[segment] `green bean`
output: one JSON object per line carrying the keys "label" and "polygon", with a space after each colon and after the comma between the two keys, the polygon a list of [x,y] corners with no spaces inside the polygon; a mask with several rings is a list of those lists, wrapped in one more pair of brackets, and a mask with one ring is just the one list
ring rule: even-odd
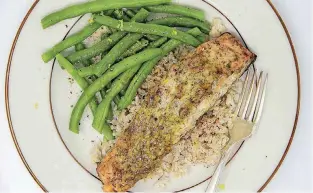
{"label": "green bean", "polygon": [[106,51],[101,54],[101,59],[103,59],[103,57],[109,52]]}
{"label": "green bean", "polygon": [[138,13],[139,11],[139,9],[134,8],[136,9],[131,9],[134,13]]}
{"label": "green bean", "polygon": [[162,38],[160,36],[156,35],[147,34],[145,35],[147,39],[151,41],[155,41],[159,39],[160,38]]}
{"label": "green bean", "polygon": [[107,120],[109,121],[113,119],[113,112],[112,105],[110,104],[108,113]]}
{"label": "green bean", "polygon": [[136,13],[129,9],[128,8],[125,12],[128,16],[132,18],[133,17],[134,17]]}
{"label": "green bean", "polygon": [[44,17],[41,21],[42,26],[44,29],[53,25],[63,20],[72,18],[89,13],[93,13],[112,9],[129,8],[141,6],[141,7],[144,6],[157,5],[165,3],[168,3],[172,0],[116,0],[102,0],[100,1],[93,1],[74,5],[67,7],[63,9],[50,14]]}
{"label": "green bean", "polygon": [[[129,85],[131,80],[129,80],[129,81],[121,91],[120,94],[122,96],[124,96]],[[120,102],[115,105],[117,105],[121,102],[119,101]],[[120,100],[121,100],[121,99],[120,98]]]}
{"label": "green bean", "polygon": [[119,9],[117,11],[116,9],[113,13],[113,14],[115,17],[116,18],[120,20],[123,19],[125,21],[130,21],[130,18],[126,15],[124,14],[123,10]]}
{"label": "green bean", "polygon": [[138,41],[134,44],[120,56],[118,60],[122,60],[122,59],[135,54],[139,51],[148,46],[149,45],[149,41],[144,39]]}
{"label": "green bean", "polygon": [[[103,136],[103,141],[109,141],[115,138],[113,136],[112,130],[109,124],[105,121],[103,124],[102,132]],[[111,105],[108,113],[108,120],[112,120],[113,118],[113,112],[112,107]],[[103,89],[100,91],[102,100],[104,99],[106,94],[104,89]]]}
{"label": "green bean", "polygon": [[103,14],[109,16],[113,14],[114,10],[115,9],[110,9],[112,10],[103,11]]}
{"label": "green bean", "polygon": [[[75,50],[76,52],[86,49],[85,45],[83,45],[85,44],[81,42],[81,43],[76,44],[75,46]],[[86,60],[82,61],[81,61],[84,67],[90,66],[92,63],[93,62],[89,59]]]}
{"label": "green bean", "polygon": [[85,49],[85,45],[81,42],[75,45],[75,51],[79,51]]}
{"label": "green bean", "polygon": [[114,103],[117,104],[120,102],[120,98],[117,94],[113,99]]}
{"label": "green bean", "polygon": [[93,126],[94,128],[98,129],[103,127],[102,124],[106,119],[108,115],[109,107],[111,103],[118,94],[125,86],[128,82],[140,68],[141,64],[140,64],[128,70],[119,76],[113,83],[111,88],[108,92],[105,99],[100,103],[97,109],[95,116],[94,115]]}
{"label": "green bean", "polygon": [[[134,14],[134,17],[132,17],[131,21],[143,22],[147,17],[149,14],[150,13],[146,10],[142,8],[141,7],[140,11],[137,12],[135,16]],[[118,31],[117,29],[113,28],[114,29],[110,28],[112,31]],[[126,20],[125,19],[124,17],[124,21],[128,21],[129,21],[128,17]],[[123,19],[121,16],[120,19]]]}
{"label": "green bean", "polygon": [[203,21],[205,21],[205,14],[203,11],[196,9],[180,5],[174,4],[170,4],[172,5],[164,5],[150,6],[146,7],[146,9],[152,12],[159,13],[165,13],[176,14],[185,16],[197,19]]}
{"label": "green bean", "polygon": [[146,9],[142,8],[136,13],[136,14],[133,18],[132,16],[131,22],[144,22],[149,15],[150,14]]}
{"label": "green bean", "polygon": [[205,42],[209,40],[209,35],[206,33],[200,33],[202,34],[198,34],[200,35],[196,37],[199,39],[201,40],[199,41]]}
{"label": "green bean", "polygon": [[124,14],[122,18],[124,21],[130,21],[131,20],[128,16]]}
{"label": "green bean", "polygon": [[67,57],[68,60],[73,63],[80,61],[86,60],[98,55],[114,46],[115,44],[127,34],[127,32],[118,32],[111,35],[107,38],[97,43],[91,47],[86,49],[72,54]]}
{"label": "green bean", "polygon": [[208,40],[209,36],[206,36],[200,35],[196,37],[199,41],[204,42],[208,41],[209,39]]}
{"label": "green bean", "polygon": [[[105,88],[100,91],[101,95],[101,99],[104,100],[106,95],[106,92],[111,89],[112,84],[113,83],[109,82],[106,87],[107,88]],[[108,119],[106,120],[112,120],[113,116],[113,110],[111,104],[110,107],[111,107],[108,115]]]}
{"label": "green bean", "polygon": [[[95,75],[94,70],[96,64],[94,64],[92,65],[87,67],[83,67],[78,69],[78,74],[82,77],[86,77],[90,76]],[[103,58],[107,55],[103,55],[102,59],[103,61]]]}
{"label": "green bean", "polygon": [[122,20],[123,12],[121,9],[117,9],[113,11],[113,15],[115,18],[120,20],[121,18]]}
{"label": "green bean", "polygon": [[98,29],[102,26],[101,25],[97,23],[93,22],[95,23],[89,24],[80,31],[74,34],[62,41],[58,43],[43,54],[42,53],[42,58],[45,63],[49,62],[52,59],[59,53],[64,50],[74,45],[83,41],[84,40]]}
{"label": "green bean", "polygon": [[112,82],[110,80],[107,85],[107,89],[110,89],[112,85]]}
{"label": "green bean", "polygon": [[210,27],[209,23],[201,21],[187,17],[167,17],[165,18],[155,19],[151,21],[147,22],[150,24],[155,24],[164,25],[172,27],[196,27],[200,28],[203,31],[207,33],[210,31]]}
{"label": "green bean", "polygon": [[[103,59],[103,57],[109,52],[107,50],[101,53],[101,59]],[[106,33],[101,36],[101,41],[107,38]],[[110,29],[110,31],[111,31],[111,30]]]}
{"label": "green bean", "polygon": [[[82,67],[86,67],[86,66],[88,62],[89,61],[81,61],[83,62],[75,63],[73,64],[76,69],[78,69]],[[85,49],[85,47],[83,43],[81,42],[75,45],[75,50],[76,52],[81,50]],[[87,79],[86,79],[87,81],[89,80]]]}
{"label": "green bean", "polygon": [[[56,57],[57,60],[60,66],[66,70],[78,84],[81,88],[81,89],[86,90],[84,89],[88,88],[89,84],[85,79],[79,76],[76,70],[73,65],[60,54],[59,53]],[[92,98],[92,99],[89,103],[90,108],[93,114],[94,114],[97,108],[97,103],[95,98]]]}
{"label": "green bean", "polygon": [[75,106],[74,107],[71,116],[69,127],[70,130],[75,133],[79,133],[79,122],[86,106],[92,99],[97,92],[103,88],[112,80],[125,71],[135,66],[143,63],[156,57],[162,53],[162,49],[147,49],[135,55],[129,57],[116,64],[109,69],[105,74],[100,77],[83,92]]}
{"label": "green bean", "polygon": [[[202,34],[201,30],[197,27],[193,28],[187,31],[187,33],[195,37]],[[202,41],[201,43],[203,43]]]}
{"label": "green bean", "polygon": [[110,124],[104,123],[103,123],[102,127],[103,141],[109,141],[114,139],[113,133],[109,125]]}
{"label": "green bean", "polygon": [[[168,42],[161,46],[162,51],[161,55],[149,61],[145,62],[130,83],[126,92],[118,105],[118,109],[123,109],[130,105],[133,100],[135,97],[138,89],[142,84],[146,78],[152,71],[154,67],[159,61],[161,59],[174,49],[180,45],[184,43],[183,42],[176,40],[172,39],[168,41]],[[197,28],[193,28],[186,33],[196,36],[198,35],[202,32]]]}
{"label": "green bean", "polygon": [[201,43],[201,42],[191,35],[187,33],[165,26],[153,24],[148,24],[132,22],[124,22],[113,19],[107,16],[94,16],[94,20],[99,23],[107,26],[119,29],[122,31],[125,31],[139,33],[144,33],[156,35],[163,36],[175,39],[196,47],[197,46]]}
{"label": "green bean", "polygon": [[103,100],[105,98],[106,92],[105,88],[101,90],[100,89],[101,100]]}
{"label": "green bean", "polygon": [[162,37],[157,40],[153,42],[152,41],[148,47],[149,48],[156,48],[160,46],[166,42],[168,38],[166,37]]}
{"label": "green bean", "polygon": [[[100,90],[101,98],[103,101],[105,99],[106,93],[106,89],[110,90],[108,89],[110,89],[109,83],[104,89]],[[112,106],[110,106],[110,110],[108,115],[108,119],[106,120],[112,120],[113,116],[113,111]]]}
{"label": "green bean", "polygon": [[[110,68],[110,66],[114,64],[117,59],[125,52],[137,41],[144,35],[141,34],[128,34],[118,43],[108,52],[100,62],[92,66],[89,67],[92,68],[93,68],[93,73],[97,75],[98,76],[102,75],[106,70]],[[81,70],[83,71],[79,71],[79,72],[83,72],[84,69]],[[85,74],[80,74],[83,75]]]}
{"label": "green bean", "polygon": [[[81,68],[79,71],[80,76],[84,76],[82,77],[88,76],[92,74],[96,74],[98,76],[102,75],[111,65],[113,65],[116,60],[125,52],[137,41],[144,35],[142,34],[134,33],[130,33],[127,35],[119,42],[103,57],[101,61],[96,64],[92,65],[89,67],[85,68]],[[144,9],[142,9],[135,15],[140,15],[140,17],[135,16],[132,20],[132,21],[136,21],[135,20],[140,22],[144,20],[149,14],[149,12]]]}
{"label": "green bean", "polygon": [[[107,118],[108,121],[113,119],[113,110],[111,104],[110,106]],[[105,89],[103,89],[99,92],[101,93],[102,102],[104,100],[106,96],[106,92]]]}
{"label": "green bean", "polygon": [[134,17],[132,17],[131,22],[144,22],[149,15],[150,14],[146,9],[142,8],[138,11]]}

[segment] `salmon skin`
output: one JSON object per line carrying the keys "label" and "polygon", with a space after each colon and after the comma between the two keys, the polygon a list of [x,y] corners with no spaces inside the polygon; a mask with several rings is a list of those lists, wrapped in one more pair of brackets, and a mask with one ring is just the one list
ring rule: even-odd
{"label": "salmon skin", "polygon": [[201,45],[193,51],[182,58],[177,64],[173,64],[167,75],[155,89],[149,91],[145,101],[137,112],[130,124],[117,140],[115,145],[105,156],[97,168],[98,174],[104,185],[103,190],[109,192],[116,191],[121,192],[129,190],[140,180],[146,177],[160,165],[163,157],[170,153],[173,146],[188,132],[195,126],[197,120],[212,107],[213,107],[217,100],[225,94],[231,86],[243,73],[252,62],[256,59],[256,55],[243,46],[239,40],[228,32],[213,40],[207,42]]}

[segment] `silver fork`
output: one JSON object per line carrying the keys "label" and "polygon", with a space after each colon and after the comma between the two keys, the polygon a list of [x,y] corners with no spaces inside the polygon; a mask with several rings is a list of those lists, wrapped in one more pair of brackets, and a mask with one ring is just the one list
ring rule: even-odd
{"label": "silver fork", "polygon": [[218,165],[215,170],[210,182],[206,190],[206,192],[212,193],[215,192],[220,178],[220,175],[225,167],[229,157],[232,152],[233,148],[240,144],[244,141],[252,136],[255,132],[262,114],[265,96],[268,79],[268,74],[266,74],[262,71],[258,77],[258,72],[253,72],[252,78],[250,77],[251,71],[248,71],[244,82],[244,86],[241,93],[238,105],[234,112],[235,116],[236,116],[233,121],[233,128],[229,132],[229,136],[230,138],[228,143],[224,149]]}

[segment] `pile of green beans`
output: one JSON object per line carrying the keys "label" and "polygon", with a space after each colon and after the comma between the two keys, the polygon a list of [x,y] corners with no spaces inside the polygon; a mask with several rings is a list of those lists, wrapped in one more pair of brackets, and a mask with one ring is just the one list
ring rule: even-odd
{"label": "pile of green beans", "polygon": [[168,37],[171,38],[176,39],[190,45],[194,46],[198,46],[202,43],[193,36],[177,29],[161,25],[152,24],[148,24],[133,22],[125,22],[117,20],[107,16],[99,16],[95,15],[94,18],[95,22],[97,22],[103,25],[104,25],[118,29],[118,30],[132,32],[145,34],[149,34]]}
{"label": "pile of green beans", "polygon": [[[80,76],[84,76],[82,77],[89,76],[95,74],[99,76],[103,74],[111,65],[113,65],[115,61],[135,43],[141,38],[142,38],[143,34],[133,33],[131,33],[127,35],[120,41],[103,57],[99,63],[90,66],[86,68],[80,69],[79,72]],[[149,12],[144,9],[142,9],[130,20],[133,22],[137,21],[140,22],[144,21],[148,16]]]}
{"label": "pile of green beans", "polygon": [[[116,105],[119,110],[126,108],[131,104],[137,93],[137,91],[160,60],[169,53],[180,45],[185,44],[196,47],[209,39],[210,25],[205,19],[205,15],[203,11],[176,4],[171,4],[171,0],[99,0],[73,5],[45,16],[41,21],[42,26],[44,29],[67,19],[83,15],[87,13],[93,13],[89,22],[83,29],[60,42],[55,45],[42,54],[42,58],[45,63],[50,62],[55,56],[61,68],[65,70],[73,78],[83,91],[72,111],[69,126],[69,130],[77,134],[79,133],[79,123],[87,104],[90,108],[94,118],[92,125],[95,130],[103,135],[103,140],[113,140],[114,136],[109,123],[113,118],[112,105]],[[99,29],[107,26],[109,33],[103,34],[100,41],[88,47],[85,46],[84,41],[95,32]],[[147,21],[151,12],[160,13],[176,14],[178,16],[171,16]],[[65,57],[62,52],[71,47],[75,47],[75,51],[72,52]],[[100,57],[101,61],[95,62],[95,57]],[[176,27],[183,27],[180,30]],[[101,94],[96,98],[97,93]]]}
{"label": "pile of green beans", "polygon": [[67,58],[69,61],[73,63],[89,59],[94,57],[110,49],[124,37],[127,33],[128,32],[118,32],[113,34],[101,41],[97,43],[91,47],[84,50],[79,51],[69,55]]}
{"label": "pile of green beans", "polygon": [[205,33],[209,33],[210,29],[210,27],[208,23],[204,22],[194,19],[186,17],[165,17],[167,18],[162,18],[153,20],[147,23],[154,24],[156,24],[168,26],[175,27],[197,27],[204,31]]}
{"label": "pile of green beans", "polygon": [[[69,129],[75,133],[79,133],[79,122],[81,118],[85,108],[87,104],[91,101],[95,94],[103,88],[112,80],[122,73],[129,69],[133,67],[141,64],[154,58],[158,56],[162,53],[161,49],[154,48],[156,49],[148,49],[137,54],[129,57],[116,64],[110,68],[107,72],[100,77],[83,92],[78,101],[74,107],[71,116]],[[103,131],[99,130],[97,131],[101,132]],[[94,129],[98,129],[100,128],[96,128]]]}
{"label": "pile of green beans", "polygon": [[145,39],[141,39],[143,40],[138,41],[134,44],[126,51],[120,56],[118,60],[121,61],[119,60],[123,60],[122,59],[135,54],[136,53],[149,45],[149,41]]}
{"label": "pile of green beans", "polygon": [[116,0],[100,0],[98,1],[94,1],[73,5],[58,11],[50,14],[44,17],[41,21],[42,26],[44,29],[49,27],[63,20],[72,18],[83,15],[87,13],[95,13],[101,11],[109,10],[114,9],[129,8],[141,6],[141,7],[169,3],[172,1],[170,0]]}

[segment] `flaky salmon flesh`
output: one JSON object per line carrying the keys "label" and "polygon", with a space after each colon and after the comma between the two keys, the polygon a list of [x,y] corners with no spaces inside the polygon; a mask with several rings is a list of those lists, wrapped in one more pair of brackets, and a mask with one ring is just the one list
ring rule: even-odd
{"label": "flaky salmon flesh", "polygon": [[181,138],[195,126],[197,120],[212,107],[213,107],[217,100],[225,94],[231,86],[243,73],[252,62],[256,59],[256,55],[243,46],[239,40],[229,33],[225,33],[219,37],[203,44],[190,53],[181,58],[177,64],[173,64],[167,75],[156,88],[149,91],[145,101],[137,112],[134,118],[129,125],[117,140],[115,145],[105,156],[97,168],[98,174],[104,185],[103,190],[109,192],[116,191],[120,192],[129,190],[140,180],[146,177],[160,165],[164,156],[171,152],[173,145],[177,143]]}

